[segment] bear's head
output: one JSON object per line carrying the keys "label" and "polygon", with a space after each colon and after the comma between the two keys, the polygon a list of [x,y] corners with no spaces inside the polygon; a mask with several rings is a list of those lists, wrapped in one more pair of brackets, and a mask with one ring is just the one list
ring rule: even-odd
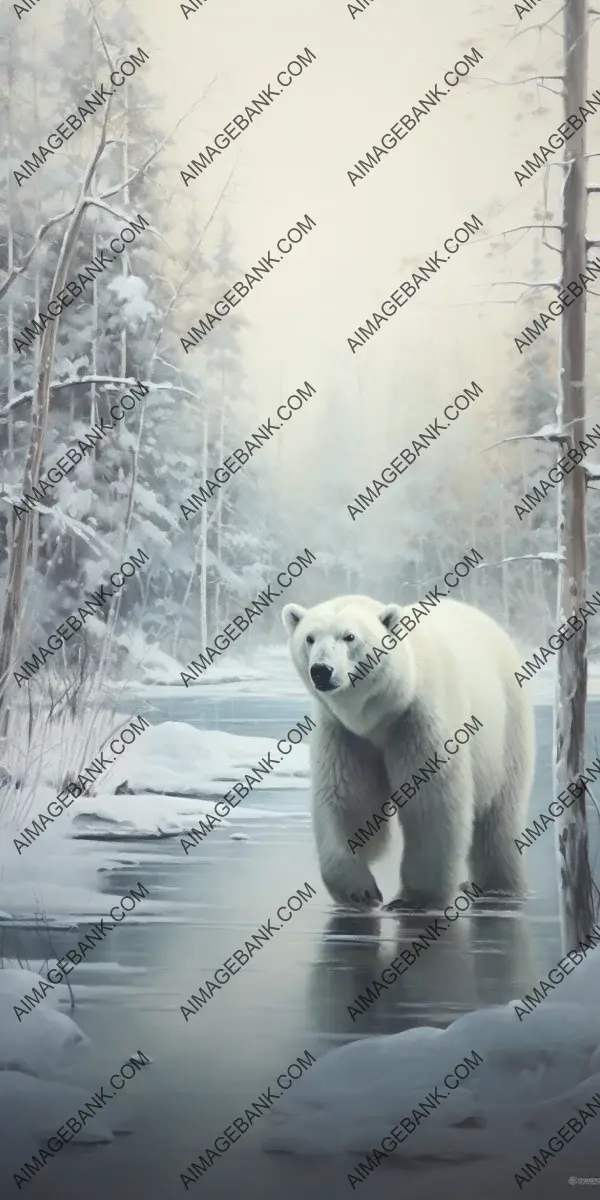
{"label": "bear's head", "polygon": [[282,611],[282,621],[287,632],[291,656],[297,671],[308,690],[345,721],[344,713],[359,713],[373,694],[394,691],[394,710],[402,697],[406,701],[414,689],[414,672],[409,658],[389,631],[397,625],[404,609],[395,604],[385,605],[369,597],[348,595],[330,600],[308,609],[296,604],[286,604]]}

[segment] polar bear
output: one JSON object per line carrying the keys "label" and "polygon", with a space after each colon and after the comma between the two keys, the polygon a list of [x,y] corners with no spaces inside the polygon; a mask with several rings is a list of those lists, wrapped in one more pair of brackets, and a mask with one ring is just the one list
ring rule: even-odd
{"label": "polar bear", "polygon": [[[310,736],[314,829],[323,882],[336,902],[362,908],[374,906],[383,899],[369,866],[385,850],[390,819],[397,812],[403,835],[400,893],[389,908],[444,906],[453,898],[465,874],[486,893],[523,894],[524,884],[515,840],[525,823],[534,765],[534,717],[529,694],[514,681],[521,662],[509,637],[491,617],[470,605],[441,598],[418,619],[409,616],[412,610],[359,595],[343,595],[307,609],[297,604],[286,604],[281,612],[294,666],[316,702],[317,727]],[[467,722],[476,732],[452,738]],[[362,845],[358,830],[372,819]]]}

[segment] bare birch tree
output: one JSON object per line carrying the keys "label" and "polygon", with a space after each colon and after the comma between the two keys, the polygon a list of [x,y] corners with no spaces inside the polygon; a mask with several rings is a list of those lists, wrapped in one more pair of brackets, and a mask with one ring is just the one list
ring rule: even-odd
{"label": "bare birch tree", "polygon": [[[16,530],[10,558],[7,590],[0,634],[0,687],[5,686],[13,660],[19,632],[24,582],[34,515],[28,509]],[[31,420],[30,441],[24,475],[23,493],[29,493],[39,485],[49,411],[51,370],[53,366],[58,326],[50,321],[42,333],[39,369]],[[87,207],[92,202],[89,195],[92,180],[106,143],[107,120],[111,104],[108,100],[100,138],[85,174],[78,199],[74,207],[64,235],[53,278],[51,293],[53,297],[64,290],[77,245],[77,240]],[[7,708],[5,703],[0,711],[0,736],[7,733]]]}
{"label": "bare birch tree", "polygon": [[[529,558],[557,564],[557,627],[562,626],[585,605],[588,567],[587,492],[589,482],[600,479],[600,468],[582,460],[559,480],[557,496],[557,553],[528,554],[502,560],[502,564]],[[586,176],[587,159],[586,148],[586,123],[582,118],[580,129],[565,142],[561,167],[563,174],[560,225],[547,223],[547,178],[542,222],[504,231],[505,235],[522,229],[543,229],[543,245],[561,255],[560,281],[529,283],[532,289],[550,287],[560,293],[586,273],[588,249],[600,243],[587,237],[588,194],[600,191],[600,186],[588,186]],[[557,652],[554,713],[554,791],[557,796],[580,778],[585,769],[587,678],[587,628],[585,619]],[[570,805],[556,820],[556,848],[559,870],[559,903],[563,954],[574,948],[586,937],[595,921],[595,898],[599,896],[590,865],[585,790]],[[531,433],[502,441],[528,440],[555,446],[563,457],[585,437],[586,292],[585,288],[561,313],[556,423]],[[587,0],[565,0],[563,7],[537,26],[538,31],[547,27],[563,12],[563,74],[534,76],[535,81],[552,92],[547,80],[561,81],[564,120],[578,115],[585,104],[588,84],[588,35],[590,11]],[[545,241],[549,230],[557,230],[561,236],[560,248]]]}
{"label": "bare birch tree", "polygon": [[[585,621],[570,640],[561,645],[557,657],[554,742],[556,795],[581,776],[585,765],[586,705],[587,693],[587,627]],[[557,820],[556,843],[560,869],[560,909],[563,952],[573,949],[588,933],[594,920],[593,883],[589,860],[585,791]],[[586,467],[582,460],[559,484],[558,550],[560,558],[558,592],[558,625],[575,615],[585,602],[587,578]],[[585,436],[586,291],[562,312],[557,426],[564,453]],[[565,144],[564,177],[562,197],[562,254],[561,285],[563,289],[586,272],[588,242],[586,237],[588,192],[586,180],[585,121],[577,135]],[[588,0],[564,0],[564,119],[579,112],[586,99],[588,60]]]}

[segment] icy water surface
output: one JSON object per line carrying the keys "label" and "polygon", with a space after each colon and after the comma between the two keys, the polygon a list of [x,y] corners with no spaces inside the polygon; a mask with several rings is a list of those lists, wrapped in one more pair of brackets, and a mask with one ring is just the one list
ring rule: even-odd
{"label": "icy water surface", "polygon": [[[304,790],[254,792],[251,805],[264,811],[264,818],[216,831],[186,858],[177,839],[158,843],[126,843],[123,859],[143,853],[143,865],[112,872],[104,879],[104,890],[121,895],[141,879],[154,897],[172,901],[172,915],[151,924],[126,923],[95,949],[95,959],[145,969],[145,975],[80,975],[79,982],[108,985],[79,1004],[74,1015],[95,1046],[94,1063],[86,1074],[92,1092],[138,1048],[154,1060],[110,1105],[110,1118],[118,1105],[133,1133],[110,1145],[62,1151],[28,1187],[40,1197],[60,1196],[64,1200],[166,1200],[185,1194],[179,1173],[307,1048],[317,1055],[356,1036],[397,1032],[421,1024],[447,1024],[463,1011],[519,996],[560,958],[553,842],[551,832],[528,851],[527,863],[534,896],[521,912],[502,911],[463,918],[355,1023],[346,1008],[401,947],[400,939],[428,923],[421,916],[410,924],[390,915],[352,917],[336,913],[320,882],[308,816],[308,793]],[[352,1162],[261,1154],[259,1121],[189,1191],[207,1199],[261,1196],[265,1200],[327,1200],[352,1195],[345,1174]],[[171,719],[237,733],[281,737],[308,710],[305,697],[238,696],[223,689],[155,700],[154,720]],[[179,1007],[306,880],[318,893],[198,1014],[185,1021]],[[383,1170],[360,1185],[372,1198],[470,1195],[466,1185],[459,1185],[461,1167],[432,1171]],[[550,799],[551,709],[538,707],[538,768],[532,814],[547,806]],[[396,870],[393,861],[377,871],[386,900],[394,894]],[[600,732],[600,704],[589,704],[590,751]],[[57,955],[73,943],[72,935],[54,935]],[[518,1194],[510,1176],[506,1195]],[[533,1180],[529,1188],[544,1188],[546,1181]],[[230,840],[239,829],[249,840]]]}

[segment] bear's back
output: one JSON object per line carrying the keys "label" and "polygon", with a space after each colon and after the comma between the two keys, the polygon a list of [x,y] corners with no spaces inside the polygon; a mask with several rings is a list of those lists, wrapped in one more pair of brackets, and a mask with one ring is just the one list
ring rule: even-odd
{"label": "bear's back", "polygon": [[431,705],[445,730],[454,721],[452,732],[473,717],[482,723],[482,729],[472,741],[471,750],[475,763],[489,770],[491,762],[499,776],[503,771],[502,759],[505,753],[507,733],[515,721],[522,727],[528,742],[533,739],[533,714],[531,696],[519,687],[514,675],[521,665],[519,655],[508,634],[491,616],[470,605],[447,599],[430,612],[409,635],[404,644],[411,646],[417,661],[417,691],[426,708]]}

